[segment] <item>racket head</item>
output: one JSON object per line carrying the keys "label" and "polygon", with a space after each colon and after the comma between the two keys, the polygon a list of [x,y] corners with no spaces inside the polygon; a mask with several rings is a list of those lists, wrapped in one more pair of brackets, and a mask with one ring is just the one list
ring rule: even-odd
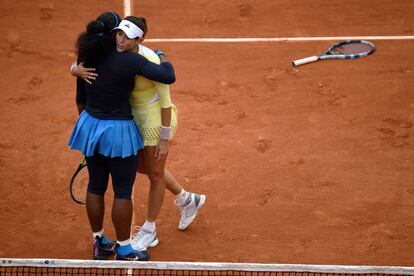
{"label": "racket head", "polygon": [[77,169],[73,175],[71,179],[69,188],[71,197],[73,201],[79,204],[84,205],[86,204],[86,196],[89,179],[89,176],[86,163],[85,161],[85,157],[82,157],[81,161]]}
{"label": "racket head", "polygon": [[[362,40],[348,40],[346,41],[340,42],[333,45],[327,50],[326,55],[330,56],[330,58],[344,58],[346,59],[357,58],[369,55],[375,51],[375,45],[370,42]],[[320,58],[323,59],[323,57]]]}

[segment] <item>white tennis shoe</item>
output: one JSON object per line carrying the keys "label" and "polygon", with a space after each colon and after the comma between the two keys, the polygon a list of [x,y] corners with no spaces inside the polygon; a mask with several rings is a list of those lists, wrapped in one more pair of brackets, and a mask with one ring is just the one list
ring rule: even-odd
{"label": "white tennis shoe", "polygon": [[178,229],[183,230],[185,230],[193,221],[197,215],[199,210],[202,208],[205,202],[206,198],[206,196],[193,193],[190,193],[189,197],[184,205],[179,205],[175,200],[175,204],[180,208],[180,220],[178,225]]}
{"label": "white tennis shoe", "polygon": [[145,250],[149,247],[154,247],[158,245],[159,241],[158,242],[156,231],[152,232],[149,230],[143,227],[137,227],[138,232],[133,235],[131,243],[132,248],[139,251]]}

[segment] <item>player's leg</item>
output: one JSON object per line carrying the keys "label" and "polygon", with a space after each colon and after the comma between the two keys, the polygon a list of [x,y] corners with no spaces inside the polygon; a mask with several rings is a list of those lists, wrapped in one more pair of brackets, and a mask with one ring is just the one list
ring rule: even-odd
{"label": "player's leg", "polygon": [[134,236],[133,243],[133,247],[138,250],[144,249],[144,248],[157,246],[158,242],[155,223],[163,202],[166,186],[164,179],[164,172],[166,159],[166,155],[162,160],[158,160],[155,156],[156,150],[156,146],[146,146],[143,151],[144,160],[148,177],[150,182],[150,186],[148,200],[148,205],[147,218],[143,226],[139,229],[138,233]]}
{"label": "player's leg", "polygon": [[[164,180],[166,184],[166,188],[173,194],[177,196],[178,195],[180,194],[183,189],[179,182],[177,181],[170,171],[166,168],[165,167],[164,174]],[[138,158],[138,167],[137,172],[141,173],[142,174],[148,175],[148,172],[146,164],[144,158],[144,152],[142,149],[139,153]]]}
{"label": "player's leg", "polygon": [[[164,170],[164,179],[167,189],[176,197],[174,202],[180,209],[180,220],[178,226],[179,230],[185,230],[193,222],[197,215],[199,210],[203,207],[206,199],[205,195],[188,192],[184,189],[171,172],[166,167]],[[148,171],[144,156],[144,152],[142,149],[139,153],[138,162],[138,167],[137,172],[148,175]],[[150,225],[153,223],[147,222],[147,226],[149,223]]]}
{"label": "player's leg", "polygon": [[144,155],[144,149],[140,149],[142,150],[139,150],[138,155],[137,172],[146,175],[148,175],[147,167],[145,162]]}
{"label": "player's leg", "polygon": [[169,170],[165,168],[165,179],[166,185],[168,190],[175,195],[175,203],[180,209],[180,220],[178,226],[179,230],[184,230],[188,228],[191,223],[193,222],[197,215],[199,210],[203,207],[206,199],[205,195],[188,192],[184,189]]}
{"label": "player's leg", "polygon": [[114,254],[115,243],[109,240],[104,233],[103,224],[105,210],[104,197],[108,185],[109,173],[108,165],[104,156],[98,154],[91,157],[86,157],[88,171],[89,173],[89,178],[88,189],[86,197],[86,208],[88,217],[93,233],[93,259],[98,260],[106,259],[110,255]]}
{"label": "player's leg", "polygon": [[156,147],[149,146],[144,148],[145,162],[147,164],[148,176],[150,181],[149,200],[149,205],[147,217],[148,221],[155,221],[157,218],[162,205],[165,193],[166,188],[166,184],[164,180],[165,162],[166,164],[167,155],[161,160],[159,160],[155,157]]}
{"label": "player's leg", "polygon": [[184,189],[176,179],[172,173],[166,168],[165,169],[164,174],[165,178],[166,186],[169,191],[174,195],[176,196],[180,194]]}
{"label": "player's leg", "polygon": [[133,185],[136,177],[137,163],[137,156],[133,155],[125,158],[115,157],[116,158],[111,158],[109,163],[115,197],[112,209],[112,219],[117,235],[116,259],[121,260],[132,260],[145,261],[149,259],[148,251],[137,251],[132,248],[130,239],[131,219],[132,221],[133,206],[131,198]]}

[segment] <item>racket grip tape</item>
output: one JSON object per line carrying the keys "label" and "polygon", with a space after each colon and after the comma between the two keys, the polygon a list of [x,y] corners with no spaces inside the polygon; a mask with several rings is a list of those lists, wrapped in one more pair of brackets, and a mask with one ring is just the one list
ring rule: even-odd
{"label": "racket grip tape", "polygon": [[292,62],[293,66],[297,66],[302,65],[308,63],[314,62],[318,60],[319,60],[319,56],[313,56],[311,57],[304,58],[302,59],[296,60]]}

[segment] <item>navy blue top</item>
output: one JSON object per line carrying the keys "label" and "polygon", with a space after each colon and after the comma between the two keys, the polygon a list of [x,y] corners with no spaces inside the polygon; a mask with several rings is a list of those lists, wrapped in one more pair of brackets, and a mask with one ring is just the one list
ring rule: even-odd
{"label": "navy blue top", "polygon": [[168,84],[175,82],[175,76],[173,67],[170,63],[164,62],[158,65],[149,61],[144,57],[135,53],[129,52],[121,52],[113,51],[109,56],[102,60],[96,67],[97,78],[90,84],[77,77],[77,89],[76,102],[79,104],[85,104],[85,110],[92,116],[98,119],[108,119],[115,120],[132,119],[131,107],[129,101],[130,93],[134,87],[136,75],[141,75],[149,79],[163,83]]}

